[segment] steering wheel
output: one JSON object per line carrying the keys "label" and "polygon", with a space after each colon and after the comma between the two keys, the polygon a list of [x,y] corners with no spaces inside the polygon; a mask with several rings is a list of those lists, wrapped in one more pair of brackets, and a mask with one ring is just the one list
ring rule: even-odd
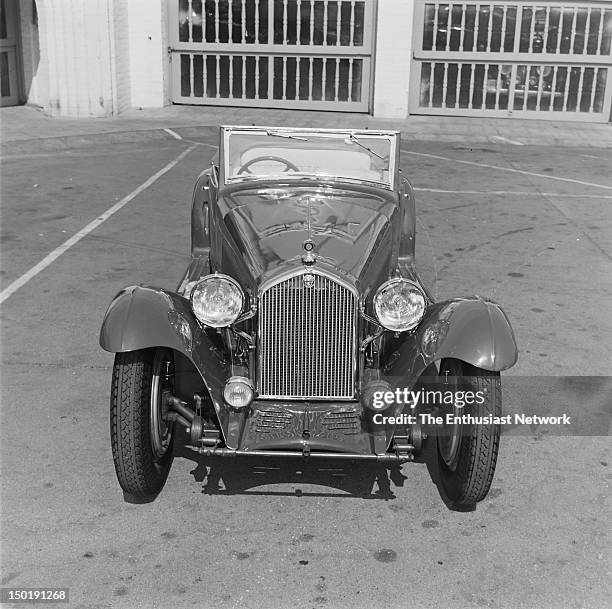
{"label": "steering wheel", "polygon": [[283,172],[294,171],[298,172],[301,170],[299,168],[289,161],[277,156],[269,155],[267,156],[259,156],[249,160],[243,164],[240,168],[237,173],[239,175],[246,172],[249,173],[253,173],[249,169],[253,164],[264,161],[274,161],[280,163],[286,167]]}

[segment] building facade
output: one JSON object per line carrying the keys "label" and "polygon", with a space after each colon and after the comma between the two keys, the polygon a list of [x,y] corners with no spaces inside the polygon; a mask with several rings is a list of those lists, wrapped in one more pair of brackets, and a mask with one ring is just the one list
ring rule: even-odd
{"label": "building facade", "polygon": [[403,118],[411,114],[423,114],[513,117],[600,122],[610,121],[612,93],[612,2],[595,0],[499,0],[494,2],[422,0],[21,0],[0,0],[0,63],[3,105],[26,103],[42,106],[49,115],[83,117],[115,115],[130,107],[159,107],[173,103],[182,104],[295,108],[362,112],[389,118]]}

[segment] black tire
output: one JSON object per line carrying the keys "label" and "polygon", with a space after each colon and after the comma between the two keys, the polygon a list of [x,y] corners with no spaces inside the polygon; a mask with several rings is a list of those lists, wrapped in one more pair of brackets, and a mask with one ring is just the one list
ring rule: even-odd
{"label": "black tire", "polygon": [[[135,501],[151,501],[158,495],[165,483],[173,460],[173,428],[161,421],[161,407],[162,373],[168,361],[172,367],[172,351],[154,348],[116,354],[113,370],[111,390],[110,417],[111,445],[117,478],[128,500]],[[152,430],[153,426],[158,430],[157,441]],[[158,417],[153,417],[153,412],[158,412]]]}
{"label": "black tire", "polygon": [[[489,491],[495,471],[500,441],[500,425],[492,422],[488,424],[468,424],[454,428],[444,425],[438,428],[436,447],[441,485],[445,495],[451,502],[460,506],[472,506],[484,499]],[[483,403],[465,404],[459,409],[454,411],[479,417],[501,417],[502,403],[500,374],[478,368],[457,360],[448,359],[442,361],[440,367],[440,376],[444,379],[450,379],[454,390],[481,392],[484,397]],[[442,391],[450,389],[443,379],[441,386]],[[443,415],[451,411],[448,406],[442,409]]]}

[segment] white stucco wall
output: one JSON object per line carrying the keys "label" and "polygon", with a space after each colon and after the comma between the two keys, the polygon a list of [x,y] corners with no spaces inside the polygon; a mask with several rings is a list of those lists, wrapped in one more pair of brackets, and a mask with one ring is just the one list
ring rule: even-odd
{"label": "white stucco wall", "polygon": [[80,117],[109,115],[114,111],[111,56],[110,19],[110,0],[37,0],[40,62],[39,66],[47,75],[46,91],[38,90],[39,102],[49,115]]}
{"label": "white stucco wall", "polygon": [[168,103],[168,80],[167,27],[166,0],[119,0],[115,2],[125,2],[127,6],[127,29],[126,33],[129,43],[129,55],[131,102],[132,107],[160,107]]}
{"label": "white stucco wall", "polygon": [[94,117],[116,114],[131,107],[159,107],[169,103],[166,0],[35,0],[38,11],[38,27],[33,22],[32,2],[21,3],[21,32],[23,55],[22,59],[27,102],[42,106],[47,113],[53,116]]}
{"label": "white stucco wall", "polygon": [[374,116],[384,118],[405,118],[408,114],[408,97],[412,51],[414,0],[379,0],[376,30],[374,80],[374,95],[373,112]]}

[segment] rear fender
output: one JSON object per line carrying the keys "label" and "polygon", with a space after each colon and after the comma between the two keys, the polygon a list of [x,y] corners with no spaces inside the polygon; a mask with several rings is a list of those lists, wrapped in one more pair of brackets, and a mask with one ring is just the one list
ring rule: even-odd
{"label": "rear fender", "polygon": [[445,358],[455,358],[487,371],[501,371],[512,367],[518,359],[517,345],[509,320],[499,305],[490,300],[474,297],[472,298],[457,298],[434,304],[427,312],[424,318],[415,331],[406,335],[391,353],[383,367],[383,372],[385,376],[414,380],[432,363]]}
{"label": "rear fender", "polygon": [[100,345],[104,350],[115,353],[157,347],[166,347],[181,353],[188,358],[198,371],[214,405],[227,446],[231,448],[237,448],[243,416],[238,416],[226,406],[223,400],[223,389],[226,381],[231,375],[230,363],[197,321],[192,311],[188,300],[174,293],[152,287],[130,286],[120,291],[110,304],[104,318],[100,334]]}

